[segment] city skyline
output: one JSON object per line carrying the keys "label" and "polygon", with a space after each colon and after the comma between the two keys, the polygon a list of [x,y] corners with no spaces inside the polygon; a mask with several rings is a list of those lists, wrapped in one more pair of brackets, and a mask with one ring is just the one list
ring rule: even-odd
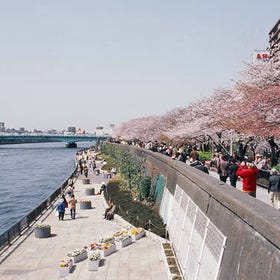
{"label": "city skyline", "polygon": [[107,126],[98,126],[92,131],[86,131],[85,129],[71,126],[61,129],[52,128],[45,130],[43,130],[35,128],[31,129],[24,127],[15,128],[11,127],[7,127],[5,126],[5,122],[0,122],[0,132],[15,133],[49,133],[54,134],[59,133],[70,132],[74,134],[95,133],[99,130],[100,131],[106,131],[111,130],[114,128],[114,124],[110,124]]}
{"label": "city skyline", "polygon": [[251,63],[253,50],[265,50],[269,45],[268,33],[279,18],[279,1],[273,0],[269,1],[269,5],[263,0],[227,3],[221,0],[211,1],[204,0],[186,1],[179,0],[174,3],[159,0],[128,3],[124,1],[108,1],[104,2],[83,0],[78,2],[72,1],[17,1],[2,3],[0,11],[0,25],[2,37],[0,49],[1,66],[0,70],[1,108],[0,119],[8,127],[46,130],[54,128],[65,129],[70,125],[93,132],[98,126],[107,126],[111,123],[118,125],[131,119],[154,115],[162,115],[175,108],[184,106],[201,98],[212,95],[215,89],[232,86],[232,80],[238,80],[245,63]]}

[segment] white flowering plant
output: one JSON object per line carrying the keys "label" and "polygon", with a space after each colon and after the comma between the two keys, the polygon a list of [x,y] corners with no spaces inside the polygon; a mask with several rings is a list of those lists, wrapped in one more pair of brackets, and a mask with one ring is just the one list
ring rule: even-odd
{"label": "white flowering plant", "polygon": [[44,229],[48,229],[51,227],[49,226],[51,225],[42,223],[38,223],[34,225],[34,228]]}
{"label": "white flowering plant", "polygon": [[92,251],[89,255],[88,258],[90,261],[96,261],[100,259],[101,257],[100,252],[97,250]]}
{"label": "white flowering plant", "polygon": [[70,257],[75,257],[80,255],[86,252],[86,249],[84,248],[80,248],[82,249],[76,249],[73,251],[67,253],[67,256]]}
{"label": "white flowering plant", "polygon": [[127,234],[123,234],[119,236],[117,236],[114,238],[116,242],[121,242],[131,237],[131,236]]}

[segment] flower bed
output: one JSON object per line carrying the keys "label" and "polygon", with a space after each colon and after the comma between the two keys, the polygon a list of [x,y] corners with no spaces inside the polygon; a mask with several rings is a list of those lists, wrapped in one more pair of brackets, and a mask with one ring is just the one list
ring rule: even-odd
{"label": "flower bed", "polygon": [[59,266],[59,272],[58,270],[59,277],[67,277],[69,274],[73,265],[73,260],[70,258],[65,258],[61,260]]}
{"label": "flower bed", "polygon": [[81,248],[83,249],[75,249],[75,250],[68,253],[67,252],[67,257],[71,257],[72,258],[74,263],[76,263],[83,260],[87,258],[87,252],[85,248]]}
{"label": "flower bed", "polygon": [[38,238],[46,238],[51,236],[51,226],[48,224],[39,223],[34,226],[35,233],[35,237]]}
{"label": "flower bed", "polygon": [[95,189],[93,188],[88,188],[85,190],[85,194],[88,195],[95,195]]}
{"label": "flower bed", "polygon": [[91,201],[86,199],[82,199],[80,202],[80,209],[91,209]]}
{"label": "flower bed", "polygon": [[98,242],[101,243],[114,243],[114,237],[105,237],[107,238],[103,238]]}
{"label": "flower bed", "polygon": [[93,250],[93,252],[92,250],[90,254],[89,252],[88,259],[88,269],[92,271],[92,270],[94,271],[98,269],[101,257],[99,250]]}
{"label": "flower bed", "polygon": [[132,242],[132,238],[131,236],[126,234],[123,234],[114,238],[115,240],[116,247],[118,250],[122,248],[131,244]]}
{"label": "flower bed", "polygon": [[137,227],[139,228],[130,228],[128,231],[129,233],[132,237],[133,241],[138,240],[144,236],[145,234],[145,230],[141,227]]}
{"label": "flower bed", "polygon": [[90,184],[90,179],[88,178],[84,178],[83,180],[82,178],[82,183],[85,184]]}
{"label": "flower bed", "polygon": [[108,242],[106,243],[102,243],[99,249],[101,257],[102,258],[103,258],[110,255],[116,251],[116,245],[112,243]]}

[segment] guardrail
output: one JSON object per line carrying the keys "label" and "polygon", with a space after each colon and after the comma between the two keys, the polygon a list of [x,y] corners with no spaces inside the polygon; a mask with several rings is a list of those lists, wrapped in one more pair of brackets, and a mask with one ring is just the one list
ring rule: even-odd
{"label": "guardrail", "polygon": [[33,223],[38,219],[38,217],[42,215],[44,211],[45,210],[49,209],[57,198],[63,191],[67,186],[69,178],[75,179],[77,172],[77,168],[76,166],[74,170],[71,174],[52,194],[39,205],[24,217],[18,222],[12,226],[10,228],[0,235],[0,252],[5,248],[10,246],[12,243],[17,238],[21,236],[23,232],[30,228]]}

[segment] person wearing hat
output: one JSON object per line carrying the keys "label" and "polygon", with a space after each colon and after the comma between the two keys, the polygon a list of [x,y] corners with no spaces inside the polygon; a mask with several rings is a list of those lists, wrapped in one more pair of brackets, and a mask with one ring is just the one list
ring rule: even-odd
{"label": "person wearing hat", "polygon": [[59,215],[58,216],[59,220],[63,220],[64,218],[65,211],[66,205],[63,198],[61,198],[58,203],[56,207],[56,211],[57,210]]}
{"label": "person wearing hat", "polygon": [[268,193],[272,192],[271,193],[271,197],[270,197],[273,208],[274,207],[280,210],[280,176],[278,172],[275,168],[272,168],[270,171],[271,177],[270,175],[269,180]]}

